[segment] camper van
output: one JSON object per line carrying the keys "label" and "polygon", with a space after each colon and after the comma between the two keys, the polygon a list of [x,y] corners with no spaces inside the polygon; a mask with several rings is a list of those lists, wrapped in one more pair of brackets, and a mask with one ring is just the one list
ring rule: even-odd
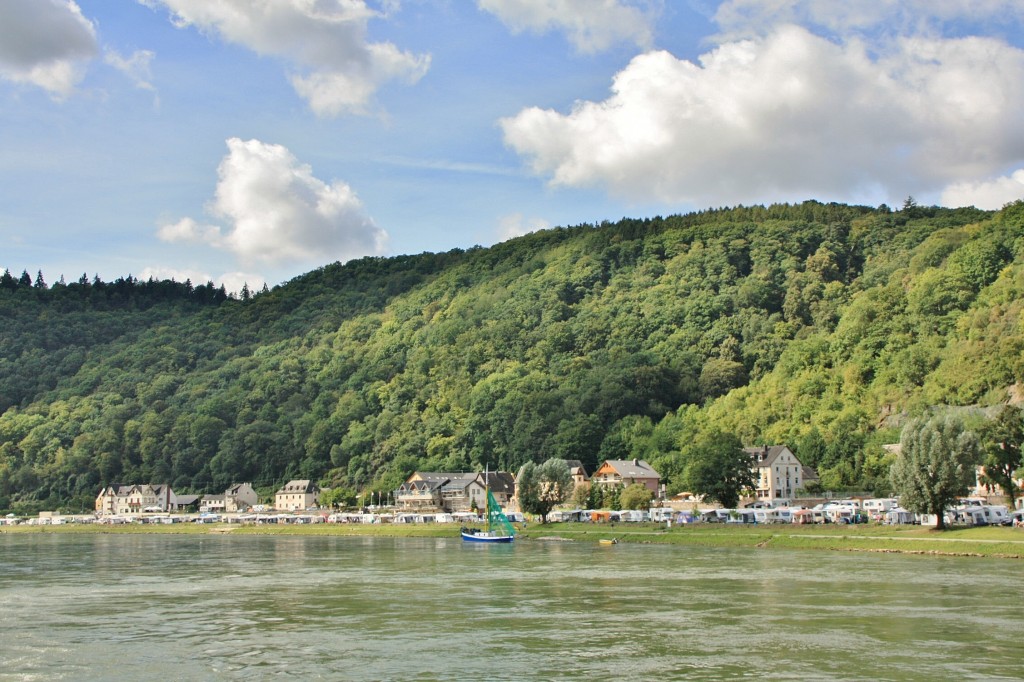
{"label": "camper van", "polygon": [[863,510],[874,517],[880,516],[891,509],[897,506],[897,500],[894,498],[872,498],[863,501],[862,506]]}
{"label": "camper van", "polygon": [[982,507],[986,520],[989,525],[1003,525],[1004,521],[1008,518],[1008,511],[1006,506],[1002,505],[990,505]]}

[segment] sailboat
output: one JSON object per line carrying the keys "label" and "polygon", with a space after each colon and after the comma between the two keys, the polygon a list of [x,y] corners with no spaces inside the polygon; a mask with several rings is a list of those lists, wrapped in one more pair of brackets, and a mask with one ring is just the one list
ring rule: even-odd
{"label": "sailboat", "polygon": [[487,475],[485,472],[486,506],[486,530],[461,528],[461,535],[463,540],[469,542],[494,543],[512,543],[516,532],[491,492],[487,483]]}

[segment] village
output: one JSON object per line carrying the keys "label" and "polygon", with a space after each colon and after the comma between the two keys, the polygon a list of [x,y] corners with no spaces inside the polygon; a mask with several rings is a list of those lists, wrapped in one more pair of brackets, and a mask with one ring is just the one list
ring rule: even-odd
{"label": "village", "polygon": [[[176,494],[169,484],[107,485],[98,493],[93,514],[40,513],[38,517],[20,518],[10,515],[0,520],[0,525],[58,525],[78,523],[113,525],[140,523],[316,524],[321,523],[409,524],[445,523],[466,525],[480,522],[488,489],[513,523],[536,521],[520,511],[514,474],[507,472],[448,473],[416,471],[396,491],[371,495],[366,504],[354,509],[339,510],[321,506],[321,489],[311,480],[290,480],[278,489],[271,500],[262,500],[250,483],[235,483],[220,493],[202,495]],[[644,509],[583,509],[564,504],[552,510],[544,521],[587,523],[655,523],[667,526],[700,523],[765,524],[847,524],[870,523],[933,526],[938,522],[934,515],[915,513],[901,507],[898,498],[851,496],[842,500],[806,494],[807,483],[818,480],[814,469],[803,465],[786,445],[745,448],[751,459],[751,474],[756,486],[736,509],[728,509],[686,492],[667,498],[661,476],[645,460],[605,460],[591,476],[578,459],[566,462],[574,486],[586,485],[618,490],[638,484],[650,492],[650,504]],[[983,468],[979,467],[973,489],[945,512],[945,524],[960,526],[1004,525],[1024,528],[1024,500],[1018,499],[1015,510],[1002,503],[1003,492],[985,481]]]}

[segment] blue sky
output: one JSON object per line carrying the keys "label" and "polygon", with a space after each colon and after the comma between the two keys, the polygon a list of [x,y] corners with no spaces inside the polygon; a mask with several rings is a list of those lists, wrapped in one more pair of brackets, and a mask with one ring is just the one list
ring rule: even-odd
{"label": "blue sky", "polygon": [[225,283],[230,290],[276,284],[333,261],[489,245],[533,229],[684,212],[718,206],[812,199],[898,206],[911,194],[919,203],[994,208],[1024,196],[1024,2],[1002,0],[379,0],[3,0],[0,14],[0,269],[42,271],[48,282],[96,274],[108,281],[123,275]]}

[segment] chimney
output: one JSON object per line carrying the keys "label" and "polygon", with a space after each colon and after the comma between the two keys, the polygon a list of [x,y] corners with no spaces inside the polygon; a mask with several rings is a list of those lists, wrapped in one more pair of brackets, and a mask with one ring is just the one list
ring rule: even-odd
{"label": "chimney", "polygon": [[636,458],[635,457],[632,461],[632,462],[634,466],[638,466],[639,464],[639,460]]}

